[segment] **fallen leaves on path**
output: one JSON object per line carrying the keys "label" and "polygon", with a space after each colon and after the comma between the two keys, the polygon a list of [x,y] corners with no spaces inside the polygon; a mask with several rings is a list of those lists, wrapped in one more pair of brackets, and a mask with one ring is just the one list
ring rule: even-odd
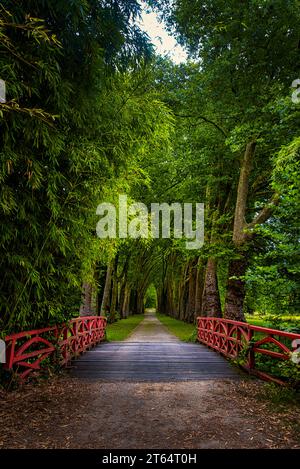
{"label": "fallen leaves on path", "polygon": [[182,448],[300,448],[299,433],[300,409],[295,405],[276,406],[263,397],[265,384],[255,380],[229,381],[197,381],[158,383],[135,383],[131,382],[113,383],[80,380],[66,376],[60,376],[42,384],[25,386],[21,389],[11,392],[0,392],[0,448]]}

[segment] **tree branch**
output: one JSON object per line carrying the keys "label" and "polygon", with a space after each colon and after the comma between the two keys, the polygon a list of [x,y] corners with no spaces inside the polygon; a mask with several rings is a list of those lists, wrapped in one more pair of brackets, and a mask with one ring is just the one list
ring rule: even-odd
{"label": "tree branch", "polygon": [[225,131],[220,125],[204,116],[183,115],[180,114],[173,114],[177,117],[184,118],[189,118],[200,119],[212,125],[223,134],[223,136],[227,137],[227,133]]}
{"label": "tree branch", "polygon": [[261,224],[262,224],[269,219],[273,212],[275,207],[279,204],[280,198],[278,193],[275,193],[269,201],[262,209],[254,218],[248,225],[247,223],[245,229],[253,229],[256,225]]}

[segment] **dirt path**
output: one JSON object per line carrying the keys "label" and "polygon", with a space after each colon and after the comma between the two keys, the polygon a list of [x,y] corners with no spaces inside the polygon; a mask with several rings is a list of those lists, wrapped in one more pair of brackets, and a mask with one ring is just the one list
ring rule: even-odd
{"label": "dirt path", "polygon": [[26,386],[25,390],[1,395],[0,408],[0,444],[2,448],[162,448],[166,449],[179,448],[300,448],[299,431],[295,426],[300,420],[300,409],[290,408],[277,412],[259,397],[264,391],[264,384],[259,382],[205,381],[197,381],[169,383],[107,383],[82,381],[75,378],[61,377],[39,387]]}
{"label": "dirt path", "polygon": [[[39,385],[26,385],[24,389],[8,393],[0,392],[0,448],[151,448],[155,449],[194,448],[300,448],[299,431],[300,409],[292,405],[278,409],[263,397],[266,392],[265,384],[255,380],[242,379],[236,380],[224,379],[166,382],[108,381],[81,379],[64,374]],[[147,318],[134,332],[126,343],[150,341],[155,334],[166,342],[170,339],[170,347],[177,346],[178,340],[172,336],[151,317]]]}
{"label": "dirt path", "polygon": [[145,314],[145,318],[134,330],[128,337],[125,342],[162,342],[166,343],[171,342],[175,342],[180,343],[180,340],[170,333],[166,327],[159,321],[155,315],[154,310],[148,310]]}

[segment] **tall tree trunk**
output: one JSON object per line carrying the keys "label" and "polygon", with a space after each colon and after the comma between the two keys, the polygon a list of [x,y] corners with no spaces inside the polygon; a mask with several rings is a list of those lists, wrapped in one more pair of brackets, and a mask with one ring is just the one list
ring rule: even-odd
{"label": "tall tree trunk", "polygon": [[111,293],[112,278],[113,266],[113,261],[110,261],[107,267],[106,277],[104,290],[103,295],[100,312],[101,312],[101,315],[107,316],[110,311]]}
{"label": "tall tree trunk", "polygon": [[242,247],[247,242],[247,235],[245,231],[247,227],[245,216],[246,212],[249,184],[249,179],[252,167],[256,146],[256,142],[251,142],[247,144],[244,154],[240,172],[235,210],[233,233],[232,239],[238,255],[240,259],[232,259],[229,264],[224,313],[225,318],[241,321],[245,321],[243,306],[245,295],[245,289],[243,277],[246,270],[246,260],[245,260]]}
{"label": "tall tree trunk", "polygon": [[243,254],[239,259],[235,259],[230,262],[229,267],[228,273],[227,288],[225,308],[225,317],[229,319],[245,322],[245,318],[243,309],[245,294],[245,285],[244,276],[246,272],[247,266],[247,261]]}
{"label": "tall tree trunk", "polygon": [[173,298],[173,306],[172,317],[176,318],[177,320],[179,312],[179,308],[180,288],[180,280],[177,275],[177,273],[175,273],[172,284]]}
{"label": "tall tree trunk", "polygon": [[130,314],[144,314],[144,289],[140,288],[136,288],[138,289],[133,289],[131,290],[130,299],[130,305],[129,310]]}
{"label": "tall tree trunk", "polygon": [[113,264],[113,268],[111,282],[112,282],[111,289],[111,294],[110,313],[110,322],[112,323],[116,321],[116,315],[118,304],[118,264],[119,258],[118,253],[115,257]]}
{"label": "tall tree trunk", "polygon": [[110,319],[111,323],[115,322],[116,318],[117,299],[118,291],[118,283],[116,275],[114,273],[112,280],[112,292],[111,296],[110,315]]}
{"label": "tall tree trunk", "polygon": [[256,142],[251,142],[247,144],[242,163],[240,173],[235,210],[233,233],[232,239],[236,250],[236,255],[234,259],[230,261],[228,272],[227,290],[225,302],[224,317],[240,321],[245,321],[243,306],[245,295],[245,290],[244,277],[247,268],[246,245],[253,239],[254,235],[253,229],[256,225],[264,223],[271,215],[274,208],[279,202],[279,197],[276,192],[271,199],[260,211],[254,218],[251,223],[247,223],[245,217],[247,205],[249,182],[250,175],[256,148]]}
{"label": "tall tree trunk", "polygon": [[134,313],[137,314],[144,314],[145,310],[144,303],[145,290],[143,289],[137,291],[137,296],[136,309]]}
{"label": "tall tree trunk", "polygon": [[120,286],[119,299],[119,307],[118,305],[120,317],[123,318],[123,308],[125,296],[126,279],[122,279]]}
{"label": "tall tree trunk", "polygon": [[80,306],[80,313],[79,311],[80,316],[87,316],[91,314],[91,305],[92,301],[93,287],[91,283],[85,282],[84,282],[82,286],[82,302]]}
{"label": "tall tree trunk", "polygon": [[123,302],[121,306],[121,317],[125,319],[126,318],[129,316],[130,299],[130,295],[131,291],[127,281],[124,287],[124,293]]}
{"label": "tall tree trunk", "polygon": [[237,198],[236,202],[234,219],[233,236],[233,242],[236,247],[243,245],[246,239],[245,229],[247,226],[245,218],[247,203],[249,184],[249,179],[252,167],[256,146],[256,142],[250,142],[246,147],[241,167],[239,180],[237,192]]}
{"label": "tall tree trunk", "polygon": [[132,289],[130,294],[129,303],[129,314],[136,314],[138,306],[137,307],[138,301],[138,293],[136,289]]}
{"label": "tall tree trunk", "polygon": [[192,323],[194,321],[195,309],[196,290],[197,268],[198,259],[196,258],[195,258],[190,260],[189,266],[188,289],[188,297],[185,314],[185,321],[188,322]]}
{"label": "tall tree trunk", "polygon": [[173,294],[173,290],[172,279],[170,278],[167,279],[166,292],[166,314],[173,317],[174,315],[174,311]]}
{"label": "tall tree trunk", "polygon": [[[206,265],[204,283],[202,302],[202,306],[201,315],[211,317],[222,317],[220,297],[218,284],[217,269],[217,260],[213,256],[209,257]],[[219,215],[220,207],[220,201],[219,199],[217,209],[215,209],[212,215],[212,221],[210,235],[210,244],[212,245],[216,240],[216,226]]]}
{"label": "tall tree trunk", "polygon": [[186,311],[186,307],[188,299],[188,284],[187,286],[188,278],[188,271],[189,265],[187,262],[184,267],[183,273],[181,281],[181,291],[179,307],[179,317],[180,321],[185,319]]}
{"label": "tall tree trunk", "polygon": [[202,308],[201,315],[209,317],[222,317],[221,306],[219,292],[217,274],[217,261],[213,258],[209,258],[207,262],[204,285],[202,301]]}
{"label": "tall tree trunk", "polygon": [[162,292],[160,287],[157,287],[157,311],[160,312],[161,312],[161,308],[162,296]]}
{"label": "tall tree trunk", "polygon": [[164,284],[161,289],[160,292],[159,296],[158,309],[159,313],[163,314],[167,314],[167,291],[166,286],[164,281]]}
{"label": "tall tree trunk", "polygon": [[202,300],[204,285],[204,275],[203,262],[201,258],[199,257],[197,265],[196,287],[195,296],[195,307],[194,322],[201,313],[202,309]]}
{"label": "tall tree trunk", "polygon": [[95,274],[95,283],[85,282],[83,283],[82,290],[82,301],[80,306],[80,310],[79,312],[80,316],[86,316],[93,315],[93,316],[98,314],[98,292],[96,280],[96,271]]}

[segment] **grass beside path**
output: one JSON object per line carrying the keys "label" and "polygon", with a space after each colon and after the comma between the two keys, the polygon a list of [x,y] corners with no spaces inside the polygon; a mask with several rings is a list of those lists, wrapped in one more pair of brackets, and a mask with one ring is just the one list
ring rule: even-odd
{"label": "grass beside path", "polygon": [[161,321],[161,323],[165,325],[169,331],[183,341],[196,341],[196,326],[193,324],[186,323],[180,320],[175,319],[166,315],[160,314],[161,313],[156,313],[157,318]]}
{"label": "grass beside path", "polygon": [[108,324],[106,330],[107,341],[120,341],[125,340],[140,322],[144,319],[144,315],[140,315],[134,315],[127,317],[129,318],[119,320],[112,324]]}
{"label": "grass beside path", "polygon": [[293,332],[297,332],[298,329],[300,329],[300,315],[283,315],[279,316],[252,314],[254,315],[246,315],[246,319],[248,323],[253,325],[270,328],[284,330]]}

